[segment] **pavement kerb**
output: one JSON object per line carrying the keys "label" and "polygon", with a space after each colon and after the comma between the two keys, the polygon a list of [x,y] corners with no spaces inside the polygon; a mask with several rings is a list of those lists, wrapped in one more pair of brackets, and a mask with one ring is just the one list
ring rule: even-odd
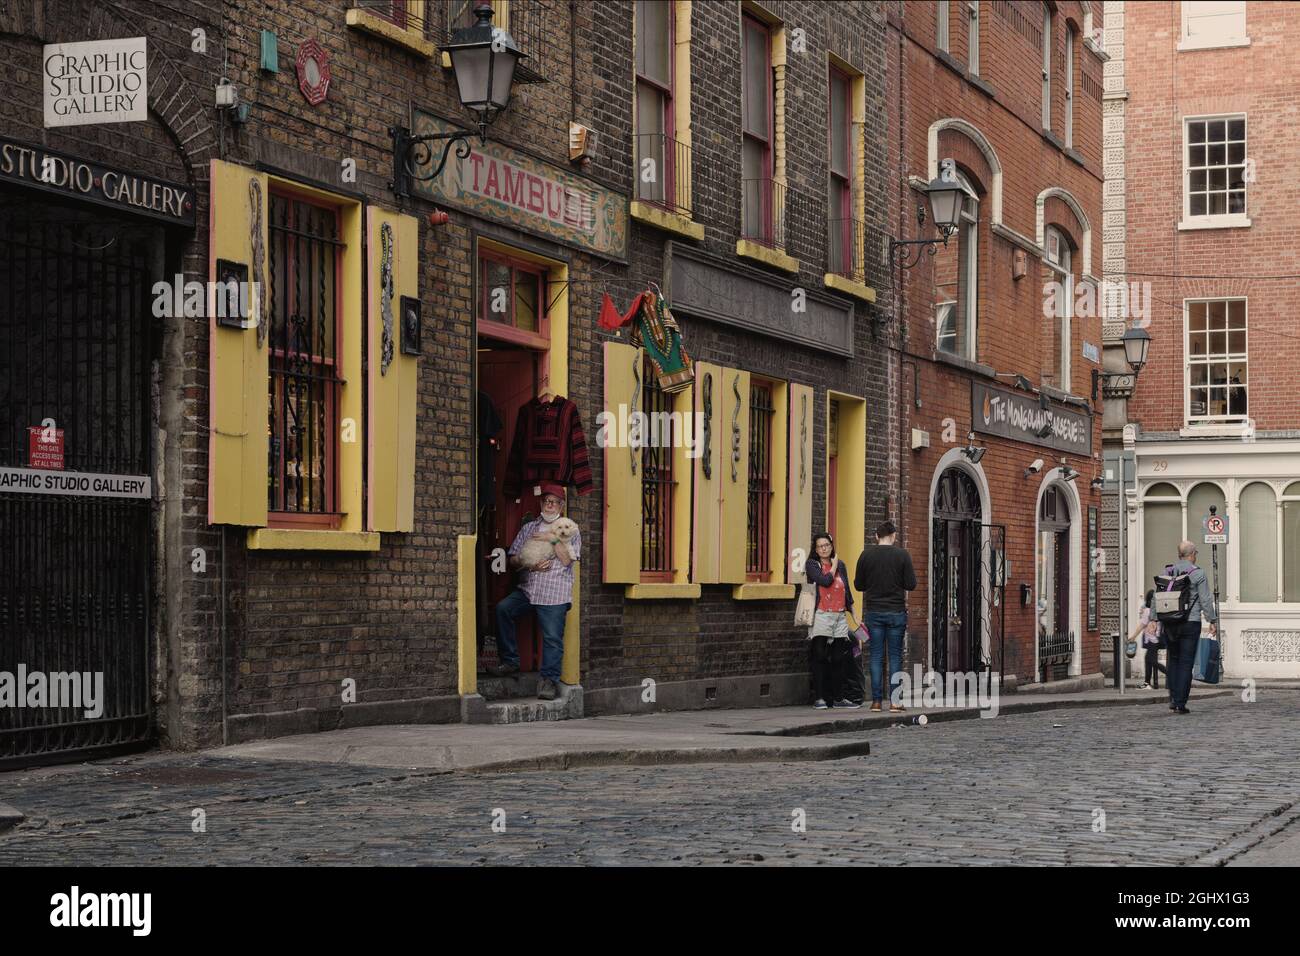
{"label": "pavement kerb", "polygon": [[839,744],[810,747],[791,746],[744,748],[690,748],[618,749],[574,751],[546,754],[538,757],[518,758],[479,765],[452,769],[453,773],[486,773],[537,770],[563,770],[612,766],[645,766],[706,763],[744,763],[833,760],[870,754],[870,742],[854,741]]}
{"label": "pavement kerb", "polygon": [[[759,731],[732,731],[732,733],[771,736],[819,736],[900,724],[910,726],[917,716],[925,715],[928,723],[968,719],[979,719],[983,711],[976,707],[961,708],[911,709],[903,714],[882,713]],[[1117,696],[1098,699],[1073,699],[1065,698],[1047,701],[1020,701],[999,700],[998,715],[1014,713],[1020,714],[1058,709],[1104,706],[1119,706],[1139,704],[1167,704],[1167,698],[1162,696],[1138,697]],[[1238,695],[1236,689],[1194,692],[1191,701]]]}
{"label": "pavement kerb", "polygon": [[1300,819],[1300,801],[1280,807],[1268,816],[1237,834],[1226,843],[1195,859],[1192,865],[1211,866],[1223,866],[1230,861]]}

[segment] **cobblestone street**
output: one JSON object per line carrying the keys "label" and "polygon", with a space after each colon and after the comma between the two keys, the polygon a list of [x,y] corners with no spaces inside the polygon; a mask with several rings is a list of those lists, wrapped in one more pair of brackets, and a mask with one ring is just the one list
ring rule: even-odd
{"label": "cobblestone street", "polygon": [[[29,819],[0,839],[0,864],[683,864],[749,863],[1000,864],[1177,864],[1222,862],[1287,822],[1300,802],[1300,738],[1294,730],[1300,693],[1273,690],[1251,705],[1230,697],[1200,702],[1183,718],[1158,705],[1074,709],[874,730],[836,736],[871,739],[871,756],[812,763],[725,764],[482,774],[412,772],[336,765],[175,756],[10,774],[0,780],[0,800],[22,808]],[[192,832],[193,810],[206,813],[206,833]],[[492,829],[496,809],[504,812],[504,833]],[[801,810],[807,832],[794,832]]]}

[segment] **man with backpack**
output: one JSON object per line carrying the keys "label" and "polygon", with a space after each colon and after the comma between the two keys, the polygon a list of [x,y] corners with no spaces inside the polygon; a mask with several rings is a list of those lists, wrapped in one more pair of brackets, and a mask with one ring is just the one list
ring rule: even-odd
{"label": "man with backpack", "polygon": [[1156,576],[1155,609],[1167,635],[1167,684],[1170,695],[1170,709],[1181,714],[1189,713],[1187,703],[1191,687],[1193,667],[1200,635],[1202,615],[1209,621],[1209,632],[1212,637],[1217,634],[1218,614],[1206,573],[1195,564],[1198,549],[1192,542],[1185,540],[1179,543],[1177,561],[1165,568],[1165,574]]}

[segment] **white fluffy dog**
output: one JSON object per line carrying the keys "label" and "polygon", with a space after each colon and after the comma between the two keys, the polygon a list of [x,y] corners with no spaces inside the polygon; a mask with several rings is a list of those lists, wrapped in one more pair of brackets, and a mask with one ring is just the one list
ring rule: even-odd
{"label": "white fluffy dog", "polygon": [[[549,540],[530,537],[521,548],[519,555],[522,566],[527,569],[531,569],[537,564],[555,556],[555,547]],[[548,530],[554,538],[567,544],[579,530],[575,522],[568,518],[561,516],[542,530]]]}

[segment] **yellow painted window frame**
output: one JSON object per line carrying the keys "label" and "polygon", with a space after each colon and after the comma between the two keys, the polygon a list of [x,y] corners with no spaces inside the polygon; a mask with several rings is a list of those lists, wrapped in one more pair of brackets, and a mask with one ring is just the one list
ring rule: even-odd
{"label": "yellow painted window frame", "polygon": [[[839,468],[836,503],[836,554],[853,568],[865,545],[867,449],[867,405],[864,397],[827,389],[824,411],[828,430],[831,420],[831,402],[838,402],[836,439]],[[826,444],[824,501],[829,502],[830,464],[829,430]],[[855,607],[862,608],[861,595],[853,588]]]}
{"label": "yellow painted window frame", "polygon": [[[693,221],[693,182],[691,110],[691,44],[692,0],[673,0],[674,30],[673,111],[675,140],[685,147],[681,154],[682,164],[674,173],[676,182],[685,184],[685,199],[689,214],[674,213],[634,198],[630,204],[630,214],[633,219],[670,233],[698,241],[704,238],[704,226]],[[630,84],[633,94],[632,112],[634,125],[631,143],[634,175],[639,175],[636,154],[636,137],[635,74],[636,24],[634,15],[632,36],[633,62]]]}
{"label": "yellow painted window frame", "polygon": [[266,526],[247,530],[247,545],[250,550],[317,550],[378,551],[380,533],[365,530],[361,491],[364,483],[362,398],[365,388],[361,367],[361,354],[364,337],[363,252],[364,206],[357,200],[280,177],[268,176],[270,186],[281,185],[298,193],[334,205],[339,211],[340,237],[344,244],[340,281],[343,291],[338,304],[340,311],[340,339],[344,346],[339,372],[343,382],[339,392],[338,421],[341,432],[351,420],[353,441],[338,440],[337,485],[337,506],[342,515],[337,529],[292,529]]}
{"label": "yellow painted window frame", "polygon": [[[771,423],[771,461],[770,484],[773,494],[768,517],[768,557],[771,576],[768,581],[755,581],[733,586],[732,597],[738,600],[769,600],[794,598],[796,586],[790,581],[786,547],[788,500],[787,490],[790,461],[789,448],[790,382],[758,376],[771,388],[773,412]],[[748,474],[748,460],[745,464]]]}
{"label": "yellow painted window frame", "polygon": [[[842,58],[828,52],[827,69],[834,68],[850,78],[851,138],[853,145],[852,160],[854,173],[851,196],[854,219],[865,224],[866,216],[865,136],[866,110],[866,80],[864,74]],[[866,302],[875,303],[876,291],[864,282],[857,282],[842,276],[828,272],[823,276],[826,287],[848,294]],[[854,263],[856,272],[865,276],[866,250],[866,237],[864,234],[854,248]]]}
{"label": "yellow painted window frame", "polygon": [[429,0],[407,0],[407,17],[408,26],[404,28],[364,7],[350,7],[346,13],[346,25],[378,37],[426,58],[432,57],[435,51],[435,44],[425,36],[424,26],[427,22],[425,13]]}

